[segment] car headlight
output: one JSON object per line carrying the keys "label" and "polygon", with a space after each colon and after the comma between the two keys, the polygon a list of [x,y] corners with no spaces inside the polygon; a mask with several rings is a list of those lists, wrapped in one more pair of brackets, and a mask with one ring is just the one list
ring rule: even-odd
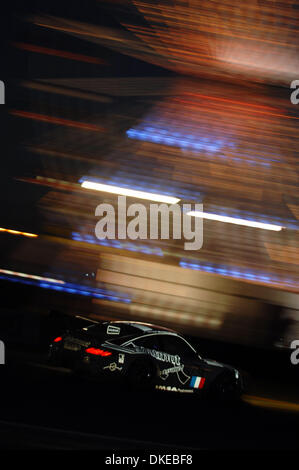
{"label": "car headlight", "polygon": [[235,369],[235,378],[238,380],[240,376],[239,371]]}

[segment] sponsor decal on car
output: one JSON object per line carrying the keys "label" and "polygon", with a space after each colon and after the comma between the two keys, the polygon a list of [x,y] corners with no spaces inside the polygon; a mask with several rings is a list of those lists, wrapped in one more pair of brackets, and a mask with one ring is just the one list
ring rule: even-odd
{"label": "sponsor decal on car", "polygon": [[177,355],[173,355],[159,351],[151,349],[146,348],[142,346],[135,346],[135,348],[137,352],[141,352],[149,354],[156,359],[161,361],[164,362],[169,362],[173,364],[175,366],[180,366],[180,357]]}
{"label": "sponsor decal on car", "polygon": [[121,353],[119,353],[118,360],[119,364],[124,364],[125,358],[125,354]]}
{"label": "sponsor decal on car", "polygon": [[191,383],[190,381],[190,386],[191,388],[195,388],[202,389],[204,387],[205,379],[205,378],[197,376],[192,376]]}
{"label": "sponsor decal on car", "polygon": [[114,372],[116,370],[120,370],[118,371],[122,370],[122,367],[118,367],[116,363],[114,362],[112,363],[111,363],[108,365],[102,368],[104,369],[108,369],[112,372]]}
{"label": "sponsor decal on car", "polygon": [[167,386],[157,385],[154,387],[158,390],[169,391],[173,392],[186,393],[193,393],[193,390],[177,388],[178,387]]}
{"label": "sponsor decal on car", "polygon": [[179,365],[181,366],[176,366],[171,368],[165,369],[160,371],[160,378],[161,376],[162,380],[166,380],[169,376],[169,374],[174,373],[178,374],[177,375],[178,380],[183,384],[185,384],[190,378],[191,377],[184,373],[183,368],[184,370],[184,365]]}
{"label": "sponsor decal on car", "polygon": [[107,330],[107,334],[114,335],[119,335],[120,333],[120,327],[117,327],[112,325],[108,325]]}

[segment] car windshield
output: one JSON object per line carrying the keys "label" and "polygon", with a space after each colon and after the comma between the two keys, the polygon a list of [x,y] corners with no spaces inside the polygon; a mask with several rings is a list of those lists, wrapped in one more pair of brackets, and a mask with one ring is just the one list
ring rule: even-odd
{"label": "car windshield", "polygon": [[110,341],[109,342],[117,345],[121,345],[127,342],[128,341],[132,340],[137,336],[135,335],[125,335],[127,336],[116,337],[118,338],[107,337],[106,341]]}

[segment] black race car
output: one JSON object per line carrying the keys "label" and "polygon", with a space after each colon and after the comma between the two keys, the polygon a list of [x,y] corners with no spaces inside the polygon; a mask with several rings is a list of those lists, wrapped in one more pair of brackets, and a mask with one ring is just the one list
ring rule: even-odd
{"label": "black race car", "polygon": [[174,331],[148,323],[121,321],[112,321],[92,324],[80,329],[68,332],[54,339],[50,346],[49,357],[52,362],[70,367],[77,373],[100,379],[107,379],[118,382],[122,381],[135,388],[150,389],[199,395],[207,397],[230,399],[238,398],[243,390],[243,381],[241,373],[236,369],[228,365],[211,360],[202,358],[192,345],[182,336]]}

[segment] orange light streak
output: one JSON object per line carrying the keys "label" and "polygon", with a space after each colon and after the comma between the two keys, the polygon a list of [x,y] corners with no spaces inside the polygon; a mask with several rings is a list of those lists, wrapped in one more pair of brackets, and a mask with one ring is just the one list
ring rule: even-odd
{"label": "orange light streak", "polygon": [[54,124],[62,125],[70,127],[80,128],[81,129],[94,131],[101,132],[105,132],[105,128],[97,125],[79,122],[61,118],[54,117],[46,115],[24,111],[18,110],[12,110],[11,113],[13,115],[25,118],[37,120]]}
{"label": "orange light streak", "polygon": [[35,238],[39,236],[36,234],[25,232],[20,231],[11,229],[8,229],[0,227],[0,232],[4,232],[16,235],[21,235],[23,236]]}
{"label": "orange light streak", "polygon": [[14,46],[20,49],[25,50],[32,52],[38,53],[55,56],[68,59],[73,60],[96,64],[107,64],[104,60],[94,57],[84,55],[80,54],[76,54],[71,52],[52,49],[31,44],[21,43],[13,43]]}

